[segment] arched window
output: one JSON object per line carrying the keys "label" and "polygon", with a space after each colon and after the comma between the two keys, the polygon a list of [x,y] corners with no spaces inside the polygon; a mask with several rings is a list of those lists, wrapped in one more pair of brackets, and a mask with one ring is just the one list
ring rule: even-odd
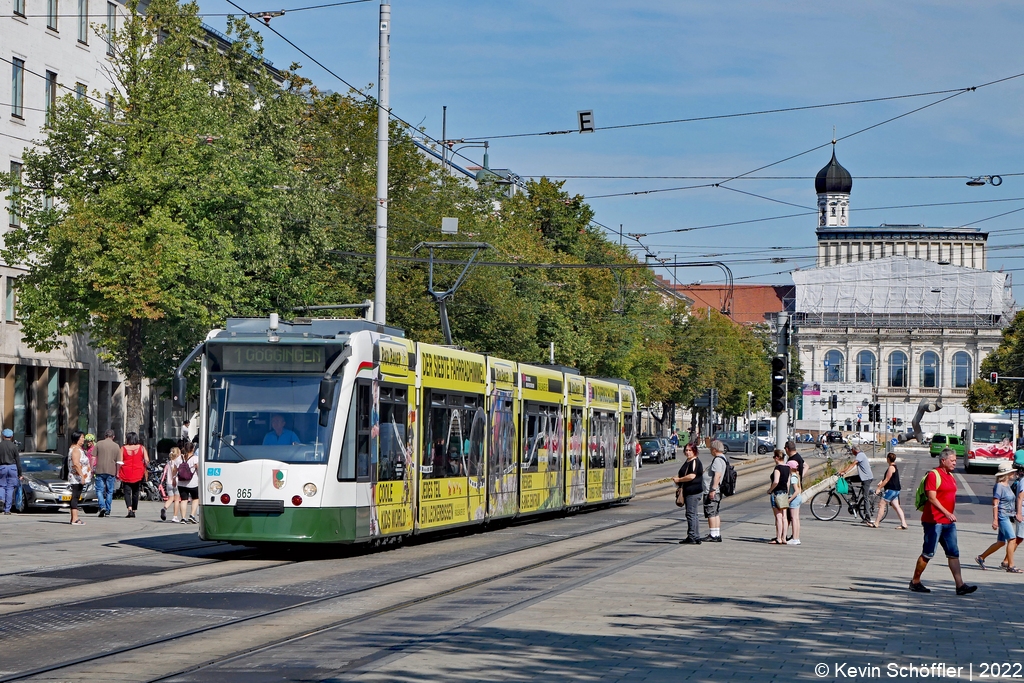
{"label": "arched window", "polygon": [[874,385],[876,378],[876,358],[872,352],[865,350],[859,353],[856,358],[856,381],[869,383]]}
{"label": "arched window", "polygon": [[889,387],[906,387],[908,383],[907,371],[908,361],[907,355],[901,351],[895,351],[890,354],[888,362],[889,369],[888,380]]}
{"label": "arched window", "polygon": [[830,350],[825,354],[824,365],[825,366],[824,381],[831,382],[840,382],[845,381],[845,359],[842,353],[837,350]]}
{"label": "arched window", "polygon": [[938,387],[938,380],[939,376],[938,367],[938,355],[932,351],[926,351],[921,355],[920,366],[920,387],[933,388]]}
{"label": "arched window", "polygon": [[955,388],[965,388],[969,387],[973,379],[971,356],[965,352],[961,351],[954,354],[952,358],[952,386]]}

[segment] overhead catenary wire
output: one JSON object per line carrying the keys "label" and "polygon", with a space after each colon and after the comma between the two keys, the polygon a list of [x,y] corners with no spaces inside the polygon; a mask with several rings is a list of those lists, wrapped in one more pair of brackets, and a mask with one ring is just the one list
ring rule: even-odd
{"label": "overhead catenary wire", "polygon": [[[292,13],[372,2],[376,2],[378,0],[343,0],[345,1],[307,6],[258,11],[249,15],[250,17],[257,18],[265,14]],[[80,17],[79,13],[67,14],[55,14],[44,13],[40,14],[14,14],[21,18],[59,18],[76,19]],[[201,17],[224,17],[233,16],[233,13],[200,12],[195,15]],[[128,16],[122,7],[118,6],[117,11],[121,17]]]}

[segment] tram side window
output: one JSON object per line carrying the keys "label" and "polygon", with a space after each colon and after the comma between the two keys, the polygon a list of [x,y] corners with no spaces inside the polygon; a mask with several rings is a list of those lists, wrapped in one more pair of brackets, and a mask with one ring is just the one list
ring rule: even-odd
{"label": "tram side window", "polygon": [[528,406],[524,436],[522,469],[524,472],[555,471],[561,468],[562,434],[564,427],[560,409],[555,406]]}
{"label": "tram side window", "polygon": [[535,412],[536,408],[530,408],[531,412],[527,412],[522,453],[521,471],[528,473],[538,472],[539,468],[539,461],[542,457],[546,458],[545,436],[546,432],[546,416]]}
{"label": "tram side window", "polygon": [[619,433],[617,417],[613,414],[604,414],[605,427],[603,433],[604,438],[603,449],[605,467],[618,467],[618,453]]}
{"label": "tram side window", "polygon": [[568,453],[570,470],[578,470],[583,468],[583,449],[585,437],[583,426],[583,410],[578,408],[573,408],[570,412],[570,425],[569,448]]}
{"label": "tram side window", "polygon": [[549,456],[548,467],[549,471],[560,471],[562,468],[562,462],[564,447],[564,423],[562,411],[560,407],[553,406],[548,408],[549,414],[548,428],[549,450]]}
{"label": "tram side window", "polygon": [[356,385],[349,413],[338,476],[338,481],[366,481],[370,479],[371,463],[376,460],[376,441],[371,436],[372,389],[370,383],[361,382]]}
{"label": "tram side window", "polygon": [[424,449],[423,472],[424,478],[435,478],[473,476],[483,476],[483,446],[486,433],[486,416],[483,409],[481,397],[450,394],[438,394],[432,392],[430,396],[430,406],[425,434],[426,445]]}
{"label": "tram side window", "polygon": [[604,437],[605,421],[602,413],[594,412],[591,416],[589,423],[589,440],[588,467],[591,469],[599,469],[605,467],[604,454],[604,447],[605,441]]}
{"label": "tram side window", "polygon": [[394,481],[404,479],[406,466],[408,393],[407,388],[382,386],[380,390],[380,458],[378,472],[378,481]]}
{"label": "tram side window", "polygon": [[623,466],[633,466],[635,461],[635,434],[633,430],[633,413],[629,412],[624,414],[623,419],[624,435]]}
{"label": "tram side window", "polygon": [[490,429],[490,468],[491,476],[502,476],[511,472],[514,464],[515,452],[515,427],[513,419],[511,399],[497,398],[492,405],[492,411]]}

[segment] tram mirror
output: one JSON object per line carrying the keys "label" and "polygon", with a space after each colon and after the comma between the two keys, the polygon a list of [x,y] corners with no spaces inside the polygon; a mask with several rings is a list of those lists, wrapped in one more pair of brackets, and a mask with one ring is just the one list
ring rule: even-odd
{"label": "tram mirror", "polygon": [[320,383],[318,404],[319,412],[319,424],[324,427],[328,426],[330,412],[333,407],[334,396],[337,380],[333,378],[323,378]]}
{"label": "tram mirror", "polygon": [[187,382],[185,377],[181,376],[175,376],[172,381],[172,402],[175,407],[183,408],[186,407],[186,399],[187,395],[186,391],[187,387]]}

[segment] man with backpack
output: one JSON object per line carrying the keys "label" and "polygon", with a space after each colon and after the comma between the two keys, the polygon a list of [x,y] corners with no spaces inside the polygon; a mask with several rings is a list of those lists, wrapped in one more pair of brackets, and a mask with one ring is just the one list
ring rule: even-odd
{"label": "man with backpack", "polygon": [[946,447],[939,455],[939,467],[928,472],[919,484],[915,499],[916,507],[922,511],[922,525],[924,529],[924,540],[922,553],[917,561],[914,574],[908,589],[913,592],[926,593],[932,592],[921,583],[921,577],[928,563],[935,553],[937,544],[942,547],[955,582],[957,595],[967,595],[977,590],[977,586],[968,585],[962,580],[954,512],[957,487],[953,475],[956,464],[956,452]]}
{"label": "man with backpack", "polygon": [[708,542],[722,542],[720,527],[721,523],[719,513],[721,499],[723,495],[722,484],[730,467],[728,459],[725,453],[725,448],[721,441],[716,439],[709,444],[713,459],[710,466],[704,470],[702,476],[704,513],[708,523],[709,534],[701,540]]}

